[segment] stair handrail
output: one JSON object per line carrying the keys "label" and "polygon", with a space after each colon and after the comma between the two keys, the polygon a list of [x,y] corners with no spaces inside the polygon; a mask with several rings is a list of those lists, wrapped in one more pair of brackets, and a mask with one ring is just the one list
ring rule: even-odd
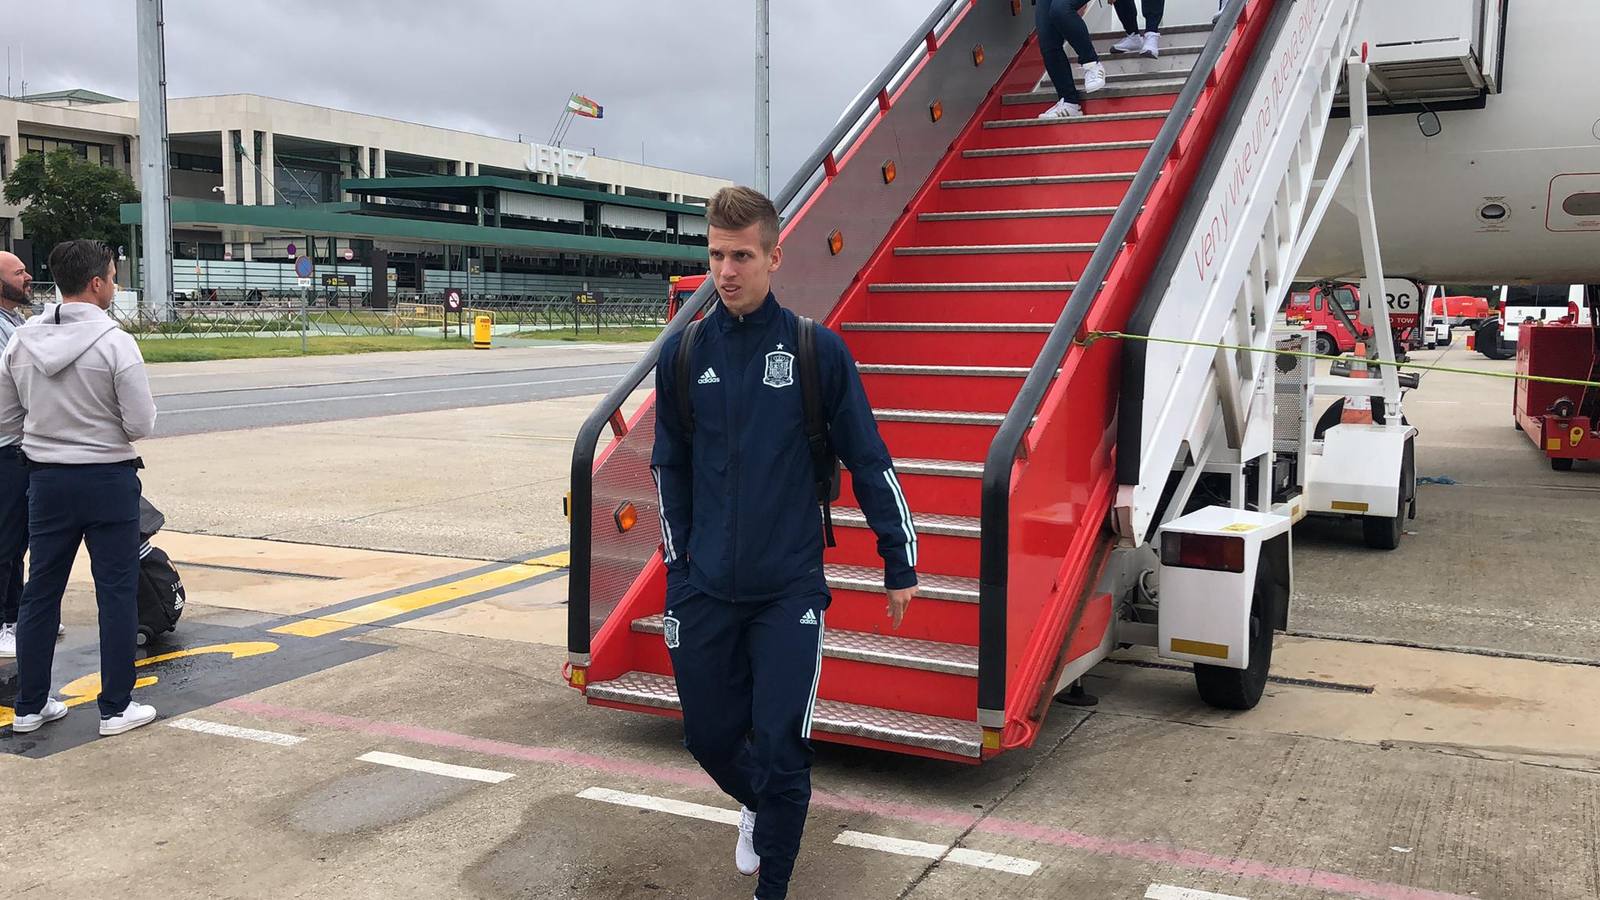
{"label": "stair handrail", "polygon": [[[570,543],[568,603],[568,645],[570,665],[588,667],[592,634],[589,623],[592,563],[593,489],[594,464],[602,429],[609,425],[617,439],[628,433],[621,406],[655,369],[664,343],[685,328],[697,316],[708,308],[716,297],[714,280],[709,278],[682,305],[644,355],[605,396],[577,432],[570,474]],[[797,170],[773,202],[781,214],[792,208],[803,210],[807,201],[828,183],[829,178],[816,179],[818,172],[834,170],[840,149],[852,143],[870,120],[868,112],[881,116],[889,107],[885,101],[898,81],[916,71],[912,63],[920,53],[933,54],[960,11],[981,0],[945,0],[927,17],[875,79],[866,87]],[[791,214],[782,221],[785,232],[795,219]]]}
{"label": "stair handrail", "polygon": [[997,432],[986,457],[982,479],[980,523],[978,723],[983,729],[999,731],[1005,728],[1008,608],[1010,491],[1012,468],[1027,432],[1118,256],[1122,253],[1142,211],[1230,40],[1249,0],[1228,0],[1145,158],[1111,220],[1106,233],[1098,243]]}

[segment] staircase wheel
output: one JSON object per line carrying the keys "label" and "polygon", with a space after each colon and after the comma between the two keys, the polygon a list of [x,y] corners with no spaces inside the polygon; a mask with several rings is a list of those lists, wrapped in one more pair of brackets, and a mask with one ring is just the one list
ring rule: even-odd
{"label": "staircase wheel", "polygon": [[1240,669],[1201,664],[1194,665],[1196,686],[1201,699],[1208,705],[1218,709],[1239,710],[1253,709],[1258,703],[1267,684],[1273,647],[1273,632],[1265,613],[1259,591],[1254,598],[1250,618],[1250,662],[1248,668]]}

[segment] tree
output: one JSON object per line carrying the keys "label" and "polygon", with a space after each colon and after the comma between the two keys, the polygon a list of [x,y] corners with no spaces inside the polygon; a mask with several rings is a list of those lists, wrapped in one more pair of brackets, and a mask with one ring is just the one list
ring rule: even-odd
{"label": "tree", "polygon": [[83,238],[102,240],[115,247],[126,243],[126,231],[120,223],[120,204],[139,201],[138,190],[130,177],[121,171],[83,159],[64,147],[48,154],[27,153],[17,160],[13,171],[4,183],[4,197],[7,203],[26,206],[20,217],[28,235],[44,255],[60,241]]}

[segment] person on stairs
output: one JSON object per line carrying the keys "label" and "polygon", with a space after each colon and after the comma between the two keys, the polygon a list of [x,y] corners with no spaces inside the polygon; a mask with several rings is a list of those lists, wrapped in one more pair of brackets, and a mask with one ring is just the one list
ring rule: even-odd
{"label": "person on stairs", "polygon": [[1127,35],[1112,46],[1111,52],[1115,54],[1135,54],[1158,59],[1160,52],[1160,29],[1164,11],[1165,0],[1142,0],[1145,27],[1141,30],[1138,23],[1139,13],[1137,0],[1115,0],[1114,8]]}
{"label": "person on stairs", "polygon": [[1106,82],[1105,70],[1096,50],[1088,28],[1082,18],[1082,11],[1092,0],[1036,0],[1036,26],[1041,54],[1051,82],[1059,98],[1056,103],[1039,115],[1040,119],[1075,118],[1084,115],[1081,97],[1064,44],[1070,44],[1084,70],[1083,94],[1092,94],[1102,89]]}

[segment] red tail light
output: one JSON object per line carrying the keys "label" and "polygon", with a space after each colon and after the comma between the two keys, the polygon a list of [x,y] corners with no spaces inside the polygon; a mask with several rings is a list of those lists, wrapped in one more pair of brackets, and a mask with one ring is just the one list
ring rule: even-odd
{"label": "red tail light", "polygon": [[1202,535],[1168,532],[1163,534],[1161,556],[1163,565],[1182,568],[1201,569],[1241,573],[1245,570],[1245,543],[1243,537]]}

